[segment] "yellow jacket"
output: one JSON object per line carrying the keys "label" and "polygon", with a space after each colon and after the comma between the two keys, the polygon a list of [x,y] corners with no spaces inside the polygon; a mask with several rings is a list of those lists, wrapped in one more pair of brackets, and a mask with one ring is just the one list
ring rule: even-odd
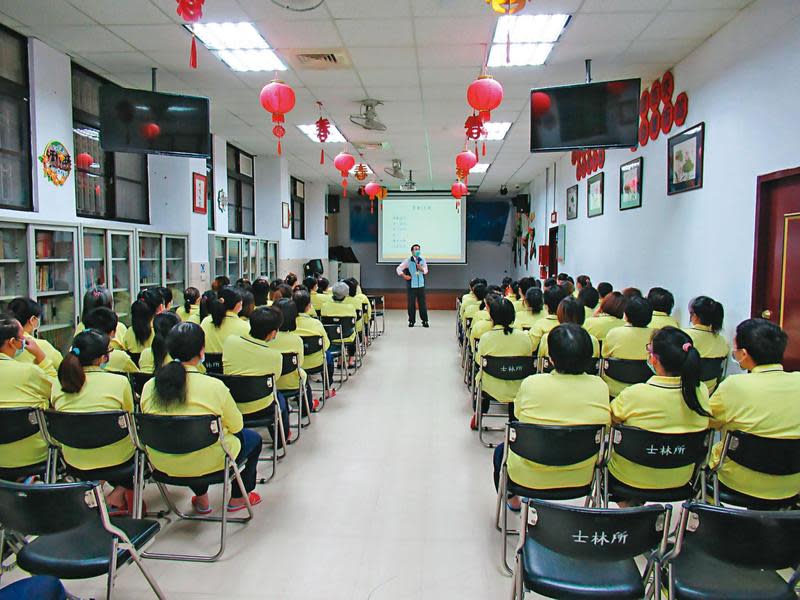
{"label": "yellow jacket", "polygon": [[195,304],[190,306],[190,310],[188,313],[182,305],[177,308],[175,312],[180,317],[181,321],[186,322],[191,322],[200,325],[200,308],[199,304]]}
{"label": "yellow jacket", "polygon": [[[249,334],[242,336],[228,336],[223,345],[223,372],[227,375],[250,376],[273,375],[276,387],[281,373],[282,365],[282,355],[277,351],[269,347],[267,341],[255,339]],[[243,415],[251,414],[262,410],[270,406],[275,400],[274,391],[272,394],[251,402],[236,404]]]}
{"label": "yellow jacket", "polygon": [[616,317],[602,313],[601,312],[598,316],[589,318],[585,320],[584,327],[588,332],[597,338],[600,342],[604,342],[607,334],[614,328],[625,326],[625,321]]}
{"label": "yellow jacket", "polygon": [[238,313],[228,310],[219,327],[215,326],[210,315],[203,319],[201,326],[205,334],[205,352],[215,354],[222,353],[224,341],[231,335],[245,335],[249,333],[249,324],[239,318]]}
{"label": "yellow jacket", "polygon": [[[533,356],[533,349],[530,337],[521,331],[514,330],[509,335],[503,331],[503,327],[498,325],[493,327],[482,336],[475,356],[480,366],[482,356],[510,357],[510,356]],[[516,380],[504,380],[485,374],[478,373],[477,381],[480,381],[482,390],[497,401],[506,403],[513,402],[522,381]]]}
{"label": "yellow jacket", "polygon": [[302,340],[296,331],[290,332],[278,331],[276,336],[273,340],[266,342],[267,347],[282,354],[297,353],[298,370],[280,377],[276,383],[278,391],[293,391],[297,390],[300,384],[300,379],[303,375],[301,369],[304,364],[304,349]]}
{"label": "yellow jacket", "polygon": [[[701,358],[719,358],[723,357],[727,360],[727,356],[730,351],[730,346],[723,336],[712,331],[710,326],[695,324],[690,327],[682,329],[691,337],[694,346],[700,354]],[[704,382],[709,389],[710,393],[713,393],[718,383],[716,378]]]}
{"label": "yellow jacket", "polygon": [[[49,407],[52,383],[41,368],[35,364],[17,361],[0,352],[0,408],[9,408],[28,407],[45,409]],[[46,460],[48,447],[43,437],[38,433],[22,440],[8,444],[0,444],[0,467],[9,468],[21,467],[41,463]]]}
{"label": "yellow jacket", "polygon": [[[331,301],[323,304],[320,317],[357,317],[355,307],[352,303],[344,301],[337,301],[332,299]],[[344,339],[345,343],[351,343],[355,341],[355,334],[356,330],[354,330],[353,334]],[[338,342],[340,340],[333,340],[334,342]]]}
{"label": "yellow jacket", "polygon": [[307,313],[303,313],[298,316],[296,324],[297,328],[294,332],[301,337],[319,336],[323,338],[323,350],[315,353],[304,356],[304,367],[307,369],[315,369],[321,366],[325,361],[325,353],[330,347],[330,341],[323,325],[319,320]]}
{"label": "yellow jacket", "polygon": [[[628,360],[645,360],[649,357],[645,346],[650,343],[654,331],[648,327],[634,327],[626,323],[623,327],[616,327],[609,331],[602,347],[602,356]],[[608,385],[611,396],[615,397],[629,385],[611,378],[603,374],[603,378]]]}

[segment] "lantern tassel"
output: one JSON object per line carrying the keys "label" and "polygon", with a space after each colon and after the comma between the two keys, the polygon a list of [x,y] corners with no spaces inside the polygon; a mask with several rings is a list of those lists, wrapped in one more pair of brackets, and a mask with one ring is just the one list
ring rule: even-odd
{"label": "lantern tassel", "polygon": [[374,200],[372,199],[370,199],[370,214],[373,214],[374,212]]}
{"label": "lantern tassel", "polygon": [[193,35],[191,44],[190,55],[190,66],[193,70],[197,68],[197,51],[196,38],[194,34]]}
{"label": "lantern tassel", "polygon": [[486,156],[486,146],[485,139],[482,144],[482,156]]}
{"label": "lantern tassel", "polygon": [[476,157],[479,156],[478,143],[476,139],[475,144],[475,155]]}
{"label": "lantern tassel", "polygon": [[510,59],[511,41],[510,36],[510,28],[507,34],[506,55],[506,60],[507,64],[510,64],[511,60]]}
{"label": "lantern tassel", "polygon": [[324,150],[321,149],[320,156],[320,163],[321,165],[324,164]]}
{"label": "lantern tassel", "polygon": [[282,154],[282,148],[281,141],[279,138],[277,146],[277,152],[280,157]]}

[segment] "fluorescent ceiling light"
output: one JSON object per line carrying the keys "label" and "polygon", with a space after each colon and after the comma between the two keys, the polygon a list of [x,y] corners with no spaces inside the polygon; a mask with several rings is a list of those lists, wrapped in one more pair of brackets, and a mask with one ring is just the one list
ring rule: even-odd
{"label": "fluorescent ceiling light", "polygon": [[[346,139],[342,135],[333,123],[330,123],[329,134],[325,143],[345,143]],[[316,132],[316,124],[305,124],[296,126],[310,139],[314,142],[319,143]]]}
{"label": "fluorescent ceiling light", "polygon": [[511,122],[493,122],[489,121],[483,125],[487,132],[486,140],[492,141],[503,140],[505,137],[512,124]]}
{"label": "fluorescent ceiling light", "polygon": [[495,44],[520,43],[553,42],[557,41],[571,17],[565,14],[541,14],[537,15],[517,15],[499,17],[493,41]]}
{"label": "fluorescent ceiling light", "polygon": [[512,44],[508,47],[504,44],[493,44],[490,51],[488,62],[488,67],[536,66],[544,64],[554,45],[551,43],[536,43]]}
{"label": "fluorescent ceiling light", "polygon": [[489,163],[478,163],[470,169],[470,174],[478,174],[485,173],[488,169],[490,165]]}
{"label": "fluorescent ceiling light", "polygon": [[200,23],[193,25],[190,29],[208,49],[235,71],[282,71],[288,69],[251,23],[245,22],[239,23]]}

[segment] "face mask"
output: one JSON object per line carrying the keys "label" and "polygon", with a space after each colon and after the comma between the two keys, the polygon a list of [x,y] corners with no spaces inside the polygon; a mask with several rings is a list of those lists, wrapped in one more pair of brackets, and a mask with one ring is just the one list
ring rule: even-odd
{"label": "face mask", "polygon": [[414,252],[414,256],[416,257],[419,257],[421,254],[422,253],[418,250]]}
{"label": "face mask", "polygon": [[647,365],[654,375],[658,375],[657,374],[655,367],[648,361],[647,360]]}
{"label": "face mask", "polygon": [[202,354],[200,358],[200,364],[205,364],[205,354]]}
{"label": "face mask", "polygon": [[21,342],[21,347],[15,351],[14,358],[17,358],[23,354],[25,350],[27,345],[27,341],[23,338]]}
{"label": "face mask", "polygon": [[109,364],[109,361],[104,361],[99,365],[101,369],[106,370]]}

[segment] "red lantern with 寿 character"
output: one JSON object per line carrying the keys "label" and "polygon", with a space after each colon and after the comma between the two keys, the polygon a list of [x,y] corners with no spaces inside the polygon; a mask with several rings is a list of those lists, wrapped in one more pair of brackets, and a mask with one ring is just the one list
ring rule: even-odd
{"label": "red lantern with \u5bff character", "polygon": [[296,100],[294,90],[288,85],[283,82],[276,79],[271,82],[262,88],[260,95],[260,101],[263,108],[272,114],[272,121],[275,125],[273,128],[273,135],[278,138],[278,155],[282,155],[281,139],[285,134],[285,129],[282,125],[285,121],[284,115],[289,112],[294,108]]}

